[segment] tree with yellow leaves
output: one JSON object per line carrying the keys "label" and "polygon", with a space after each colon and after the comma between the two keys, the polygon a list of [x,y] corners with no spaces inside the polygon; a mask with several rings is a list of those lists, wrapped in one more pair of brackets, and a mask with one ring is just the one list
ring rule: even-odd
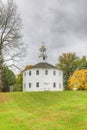
{"label": "tree with yellow leaves", "polygon": [[73,73],[70,77],[68,81],[68,87],[72,90],[86,90],[87,88],[87,69],[81,69],[83,70],[78,70]]}

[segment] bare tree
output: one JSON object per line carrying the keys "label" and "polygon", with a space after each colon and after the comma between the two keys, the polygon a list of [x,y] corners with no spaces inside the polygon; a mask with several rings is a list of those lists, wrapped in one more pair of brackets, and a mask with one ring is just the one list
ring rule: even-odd
{"label": "bare tree", "polygon": [[22,42],[21,41],[21,36],[22,38],[21,32],[22,24],[20,16],[17,11],[17,7],[13,0],[8,0],[6,1],[8,2],[4,3],[0,0],[0,92],[3,85],[3,67],[6,63],[6,65],[10,65],[11,67],[11,65],[18,66],[14,63],[17,63],[19,59],[22,55],[24,51],[24,46]]}

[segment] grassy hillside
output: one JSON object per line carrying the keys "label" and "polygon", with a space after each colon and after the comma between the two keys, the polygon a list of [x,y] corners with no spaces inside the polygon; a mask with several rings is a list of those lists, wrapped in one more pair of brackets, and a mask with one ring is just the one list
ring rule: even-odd
{"label": "grassy hillside", "polygon": [[87,130],[87,91],[69,91],[71,92],[65,91],[67,92],[43,92],[17,93],[1,93],[0,96],[0,130]]}

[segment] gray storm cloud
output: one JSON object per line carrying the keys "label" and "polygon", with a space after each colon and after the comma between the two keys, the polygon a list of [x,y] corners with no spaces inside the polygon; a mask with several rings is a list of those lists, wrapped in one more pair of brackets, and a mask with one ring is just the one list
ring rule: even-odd
{"label": "gray storm cloud", "polygon": [[26,63],[29,64],[36,63],[38,58],[38,50],[42,42],[45,42],[48,49],[49,56],[50,62],[55,64],[57,61],[58,57],[61,53],[71,51],[71,52],[75,52],[79,55],[86,55],[86,50],[87,44],[86,46],[87,40],[86,36],[87,34],[87,14],[86,16],[87,8],[87,0],[27,0],[23,1],[19,0],[16,0],[17,3],[22,16],[24,27],[24,31],[23,29],[25,43],[29,43],[28,44],[29,47],[27,49],[28,53],[26,57]]}

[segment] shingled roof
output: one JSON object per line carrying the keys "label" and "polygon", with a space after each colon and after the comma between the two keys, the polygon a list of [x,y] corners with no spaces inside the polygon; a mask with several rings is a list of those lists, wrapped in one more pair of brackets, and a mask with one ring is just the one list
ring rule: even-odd
{"label": "shingled roof", "polygon": [[45,62],[41,62],[37,64],[31,67],[33,68],[30,69],[41,69],[39,68],[44,69],[54,69],[52,68],[57,69],[59,69],[57,67],[52,65]]}

